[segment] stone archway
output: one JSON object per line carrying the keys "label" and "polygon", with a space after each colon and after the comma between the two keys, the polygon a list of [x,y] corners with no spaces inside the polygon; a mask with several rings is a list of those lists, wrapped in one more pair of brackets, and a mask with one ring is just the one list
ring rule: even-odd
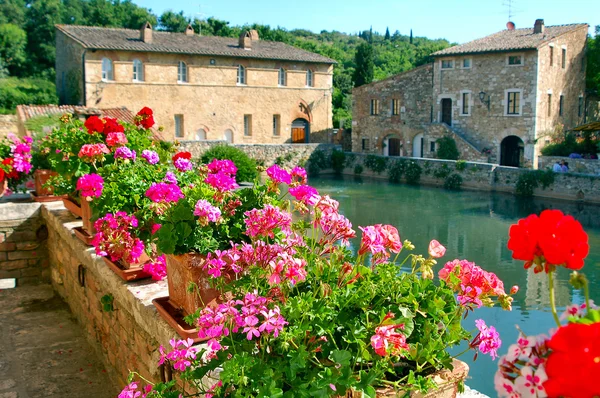
{"label": "stone archway", "polygon": [[519,167],[523,165],[524,157],[524,144],[523,140],[519,136],[511,135],[504,138],[501,143],[500,158],[500,165],[506,166]]}
{"label": "stone archway", "polygon": [[205,128],[201,128],[196,131],[195,139],[198,140],[207,140],[207,130],[203,129]]}
{"label": "stone archway", "polygon": [[227,143],[232,144],[234,140],[234,138],[233,140],[234,135],[233,131],[230,129],[226,129],[224,132],[223,141],[224,139]]}
{"label": "stone archway", "polygon": [[422,158],[423,157],[424,135],[423,133],[418,133],[413,139],[412,157]]}
{"label": "stone archway", "polygon": [[310,143],[310,123],[308,120],[301,118],[297,118],[292,122],[291,129],[291,143]]}
{"label": "stone archway", "polygon": [[390,134],[385,136],[382,142],[383,156],[401,156],[402,141],[398,134]]}

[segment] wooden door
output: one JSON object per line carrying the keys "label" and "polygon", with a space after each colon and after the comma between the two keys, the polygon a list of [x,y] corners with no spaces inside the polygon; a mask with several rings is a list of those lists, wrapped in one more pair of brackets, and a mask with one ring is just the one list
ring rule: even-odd
{"label": "wooden door", "polygon": [[389,148],[388,149],[388,156],[400,156],[400,140],[397,138],[390,138],[388,141]]}
{"label": "wooden door", "polygon": [[305,143],[305,128],[303,127],[292,127],[292,143]]}
{"label": "wooden door", "polygon": [[452,100],[448,98],[445,98],[441,100],[442,110],[442,119],[441,121],[449,126],[453,125],[452,124]]}

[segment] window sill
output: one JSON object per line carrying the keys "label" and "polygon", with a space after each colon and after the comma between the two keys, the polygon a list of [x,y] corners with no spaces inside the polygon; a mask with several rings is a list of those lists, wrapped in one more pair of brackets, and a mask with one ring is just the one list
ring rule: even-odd
{"label": "window sill", "polygon": [[465,117],[471,116],[471,113],[467,113],[465,114],[458,114],[460,115],[458,116]]}
{"label": "window sill", "polygon": [[186,81],[185,81],[177,81],[177,85],[178,84],[186,85],[190,83]]}
{"label": "window sill", "polygon": [[244,87],[248,85],[244,83],[236,83],[237,86]]}
{"label": "window sill", "polygon": [[504,114],[505,117],[520,117],[523,115],[521,114]]}

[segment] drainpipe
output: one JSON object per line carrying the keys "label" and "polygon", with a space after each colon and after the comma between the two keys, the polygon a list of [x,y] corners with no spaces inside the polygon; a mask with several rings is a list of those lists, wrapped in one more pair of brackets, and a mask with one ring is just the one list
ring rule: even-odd
{"label": "drainpipe", "polygon": [[87,106],[86,87],[86,81],[85,62],[85,57],[87,50],[85,48],[82,54],[82,74],[83,94],[83,99],[82,104],[83,106]]}

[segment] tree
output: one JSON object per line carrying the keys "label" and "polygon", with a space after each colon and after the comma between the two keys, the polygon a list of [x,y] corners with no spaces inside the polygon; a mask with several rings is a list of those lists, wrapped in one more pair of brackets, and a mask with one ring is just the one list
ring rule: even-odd
{"label": "tree", "polygon": [[61,0],[33,0],[30,4],[27,13],[27,21],[25,25],[25,30],[28,36],[27,39],[28,67],[30,75],[44,75],[53,80],[54,76],[55,57],[56,53],[55,48],[55,24],[61,23],[61,17],[63,10]]}
{"label": "tree", "polygon": [[25,48],[27,41],[27,33],[16,25],[9,23],[0,25],[0,59],[2,60],[4,67],[8,69],[9,73],[14,76],[20,74],[21,70],[21,65],[25,62],[26,56]]}
{"label": "tree", "polygon": [[188,26],[191,22],[189,18],[185,17],[183,11],[176,13],[171,10],[166,10],[159,18],[159,29],[170,32],[184,32]]}
{"label": "tree", "polygon": [[27,9],[25,0],[0,0],[0,24],[10,23],[18,26],[22,26],[25,22]]}
{"label": "tree", "polygon": [[361,43],[357,48],[355,58],[356,69],[354,75],[354,83],[356,88],[357,87],[373,82],[374,72],[374,61],[373,46],[369,43]]}
{"label": "tree", "polygon": [[588,38],[587,47],[587,52],[586,56],[587,60],[586,77],[586,82],[588,90],[595,90],[596,93],[600,95],[600,25],[595,27],[595,38]]}
{"label": "tree", "polygon": [[390,28],[386,27],[386,30],[384,39],[387,41],[389,41],[391,37],[390,34],[389,29]]}

